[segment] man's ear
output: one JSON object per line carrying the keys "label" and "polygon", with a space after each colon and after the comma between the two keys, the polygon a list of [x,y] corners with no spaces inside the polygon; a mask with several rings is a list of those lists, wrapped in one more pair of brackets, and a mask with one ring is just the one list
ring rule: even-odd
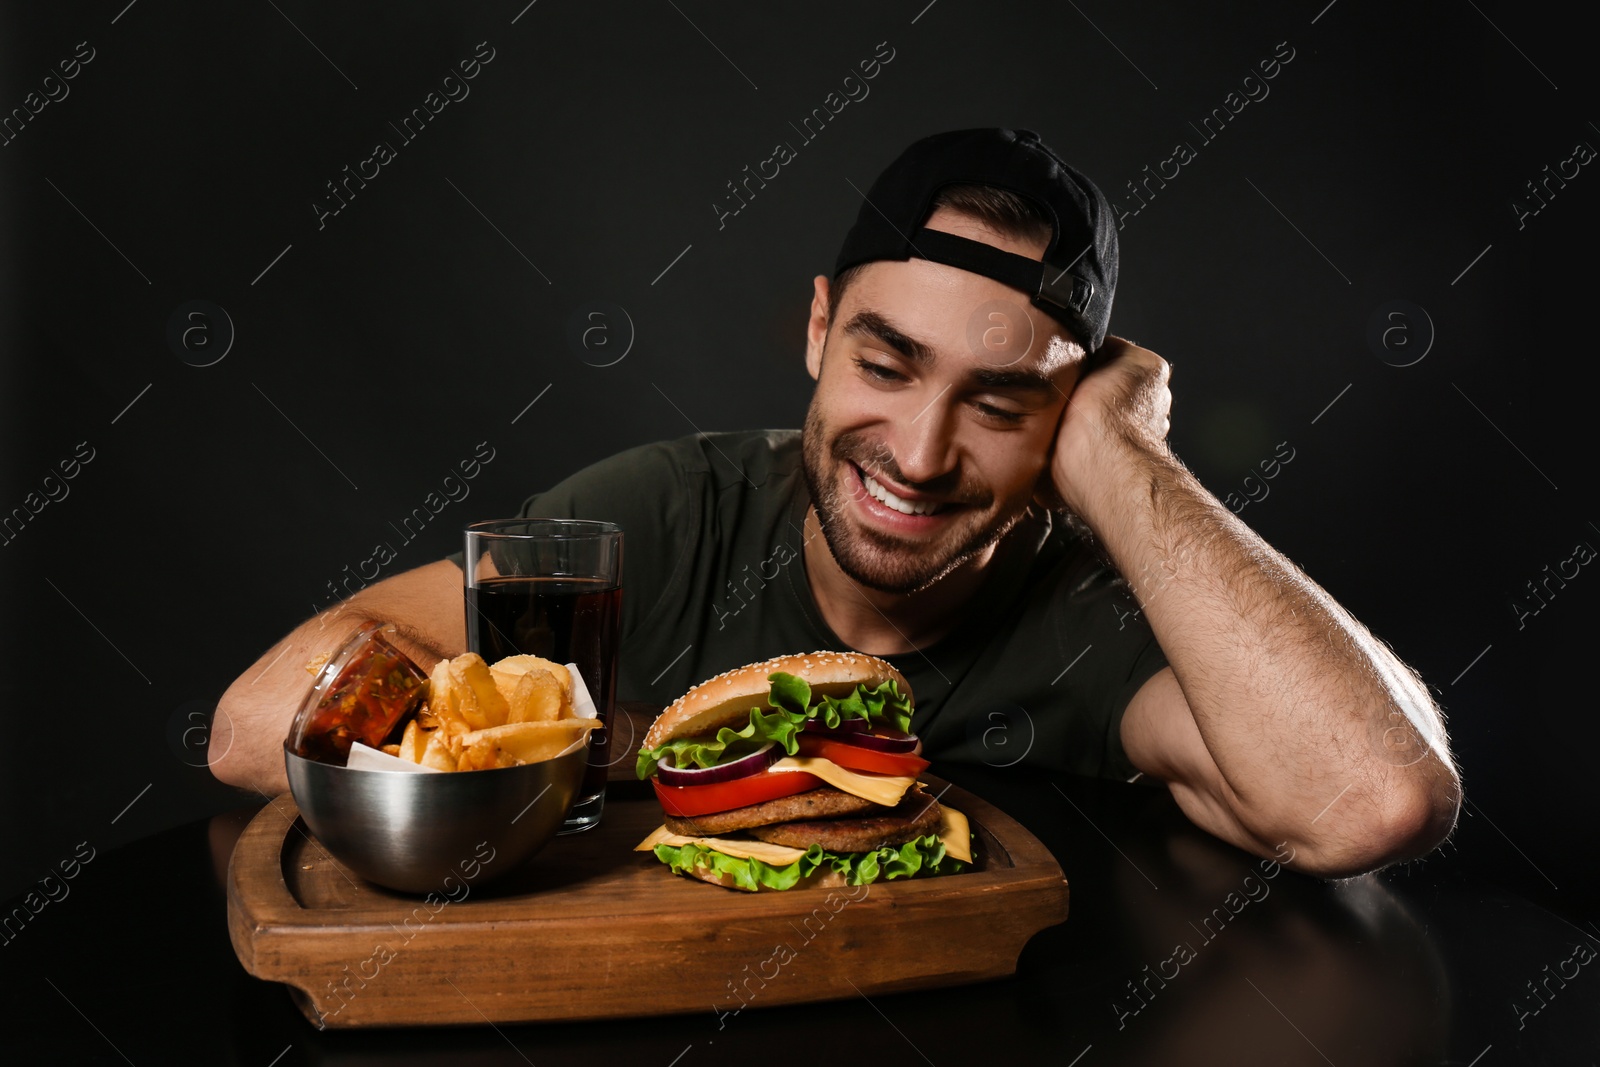
{"label": "man's ear", "polygon": [[814,290],[807,327],[806,368],[814,380],[819,377],[823,351],[828,328],[828,312],[830,284],[827,276],[819,275],[813,279]]}

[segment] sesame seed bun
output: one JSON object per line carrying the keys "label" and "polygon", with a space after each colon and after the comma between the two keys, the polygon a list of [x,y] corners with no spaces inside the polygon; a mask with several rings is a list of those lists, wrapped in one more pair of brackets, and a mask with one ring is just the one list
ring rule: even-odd
{"label": "sesame seed bun", "polygon": [[644,738],[644,747],[653,749],[675,739],[713,734],[724,726],[738,727],[748,723],[751,707],[766,708],[771,674],[783,672],[805,679],[814,692],[838,698],[849,695],[859,683],[873,688],[892,678],[906,697],[912,697],[911,687],[903,675],[886,661],[863,653],[818,651],[812,653],[781,656],[722,673],[694,687],[663,711]]}

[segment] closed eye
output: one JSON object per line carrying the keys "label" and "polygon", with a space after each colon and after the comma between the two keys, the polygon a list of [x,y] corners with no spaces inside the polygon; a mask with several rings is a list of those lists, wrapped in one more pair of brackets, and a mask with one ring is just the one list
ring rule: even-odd
{"label": "closed eye", "polygon": [[1021,424],[1026,417],[1028,413],[1006,409],[981,401],[975,401],[973,407],[984,418],[1005,426],[1013,426]]}
{"label": "closed eye", "polygon": [[[1031,411],[1018,411],[979,399],[972,399],[971,407],[981,419],[1000,429],[1012,428],[1021,425]],[[852,359],[862,376],[871,382],[886,386],[906,383],[911,380],[908,376],[863,354],[855,354]]]}
{"label": "closed eye", "polygon": [[858,354],[854,359],[855,364],[864,376],[872,380],[886,383],[907,381],[906,377],[890,368]]}

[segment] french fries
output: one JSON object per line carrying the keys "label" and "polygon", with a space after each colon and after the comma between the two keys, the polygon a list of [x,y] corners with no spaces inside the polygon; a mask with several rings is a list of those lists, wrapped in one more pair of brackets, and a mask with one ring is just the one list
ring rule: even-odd
{"label": "french fries", "polygon": [[553,722],[561,719],[563,710],[570,707],[570,698],[556,678],[549,671],[537,670],[522,675],[517,679],[508,699],[509,708],[506,723],[528,723]]}
{"label": "french fries", "polygon": [[537,762],[552,758],[570,746],[578,736],[600,725],[596,719],[567,719],[555,721],[510,723],[468,734],[465,740],[470,749],[490,744],[504,757],[509,757],[511,763],[506,765]]}
{"label": "french fries", "polygon": [[459,749],[459,743],[452,747],[451,740],[441,729],[433,732],[427,741],[418,762],[423,765],[441,771],[453,771],[458,769],[460,754],[451,748]]}
{"label": "french fries", "polygon": [[572,699],[573,687],[569,672],[564,665],[532,655],[517,655],[497,661],[490,670],[502,692],[506,692],[508,685],[514,685],[515,680],[522,675],[543,671],[552,675],[565,693],[568,700]]}
{"label": "french fries", "polygon": [[559,755],[601,724],[595,719],[577,718],[572,699],[573,683],[566,666],[524,654],[503,659],[491,666],[473,652],[437,663],[430,675],[428,700],[406,725],[398,745],[384,746],[395,756],[439,770],[458,771],[490,769],[543,761]]}

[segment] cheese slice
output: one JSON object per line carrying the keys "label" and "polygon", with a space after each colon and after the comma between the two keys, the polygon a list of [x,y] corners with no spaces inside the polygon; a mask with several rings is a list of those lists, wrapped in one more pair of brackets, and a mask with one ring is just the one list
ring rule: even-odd
{"label": "cheese slice", "polygon": [[906,791],[915,784],[915,777],[859,773],[842,767],[825,758],[817,757],[784,757],[767,768],[772,772],[800,771],[809,772],[837,789],[887,807],[897,806]]}
{"label": "cheese slice", "polygon": [[[805,855],[805,850],[756,840],[685,836],[673,833],[663,825],[659,827],[636,846],[634,851],[652,851],[657,844],[666,844],[677,848],[690,843],[709,848],[737,858],[753,858],[773,866],[786,866]],[[951,857],[966,862],[972,862],[969,821],[964,814],[946,806],[941,806],[941,823],[937,834]]]}
{"label": "cheese slice", "polygon": [[675,834],[662,825],[635,847],[635,851],[651,851],[658,844],[666,844],[675,847],[691,844],[709,848],[733,857],[755,859],[772,866],[786,866],[805,856],[805,850],[756,840],[739,840],[709,837],[692,837]]}
{"label": "cheese slice", "polygon": [[947,854],[956,859],[968,863],[972,862],[970,827],[968,819],[964,814],[949,807],[941,805],[941,824],[937,834],[945,847]]}

